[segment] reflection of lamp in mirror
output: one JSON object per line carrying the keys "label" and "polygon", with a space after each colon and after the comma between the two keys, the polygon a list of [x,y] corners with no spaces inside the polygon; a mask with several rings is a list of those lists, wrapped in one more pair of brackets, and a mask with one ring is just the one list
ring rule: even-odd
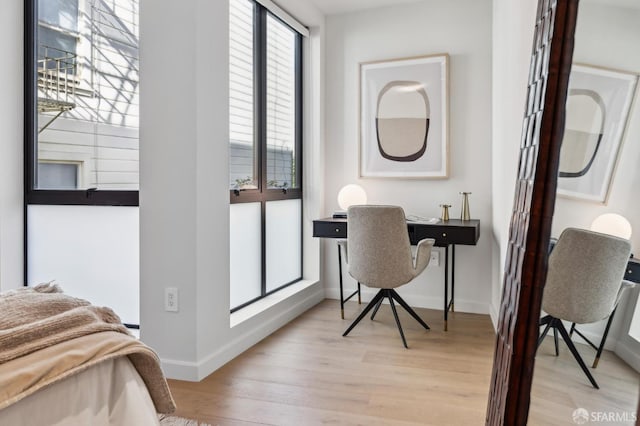
{"label": "reflection of lamp in mirror", "polygon": [[347,216],[346,212],[350,206],[355,205],[367,204],[367,196],[365,190],[361,186],[354,184],[348,184],[341,189],[338,194],[338,201],[341,211],[335,212],[333,215],[334,218],[346,218]]}
{"label": "reflection of lamp in mirror", "polygon": [[593,221],[590,228],[592,231],[611,235],[626,239],[630,239],[632,232],[632,228],[628,220],[622,216],[614,213],[608,213],[599,216]]}

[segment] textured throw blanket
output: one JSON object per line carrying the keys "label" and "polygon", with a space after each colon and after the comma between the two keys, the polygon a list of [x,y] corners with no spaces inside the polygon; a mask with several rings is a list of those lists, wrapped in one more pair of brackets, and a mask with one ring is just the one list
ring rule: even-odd
{"label": "textured throw blanket", "polygon": [[128,356],[145,383],[158,413],[170,413],[176,409],[155,352],[134,338],[121,323],[118,317],[111,309],[92,306],[88,301],[64,295],[56,285],[42,284],[32,288],[24,288],[0,294],[0,410],[12,404],[44,387],[77,373],[106,360],[121,356]]}

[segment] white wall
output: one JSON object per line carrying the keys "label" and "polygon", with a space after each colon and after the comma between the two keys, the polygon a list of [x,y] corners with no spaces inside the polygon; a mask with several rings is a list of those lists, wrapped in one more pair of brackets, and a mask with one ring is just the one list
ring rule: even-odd
{"label": "white wall", "polygon": [[22,184],[23,170],[23,2],[18,0],[8,0],[3,2],[0,17],[0,50],[3,54],[5,64],[12,64],[0,68],[0,81],[5,82],[0,99],[0,127],[2,135],[0,139],[0,291],[16,288],[23,285],[23,188]]}
{"label": "white wall", "polygon": [[491,312],[492,320],[496,325],[501,301],[502,285],[515,187],[516,178],[527,85],[527,81],[535,23],[537,0],[520,1],[502,0],[493,0],[493,60],[492,149],[492,176],[493,232],[492,251],[494,255],[491,297]]}
{"label": "white wall", "polygon": [[[471,191],[470,208],[472,217],[481,220],[481,236],[477,247],[461,246],[456,247],[456,310],[488,313],[492,259],[491,246],[491,19],[491,4],[490,0],[445,2],[430,0],[421,2],[327,17],[327,76],[326,105],[327,117],[325,191],[326,216],[339,209],[336,198],[341,186],[350,183],[357,183],[364,187],[370,204],[394,204],[402,206],[408,214],[439,217],[441,203],[454,204],[450,214],[454,217],[460,214],[461,202],[460,191]],[[450,88],[450,178],[445,180],[358,179],[358,130],[359,62],[435,54],[447,52],[450,56],[449,84]],[[441,252],[441,266],[431,266],[415,281],[399,290],[409,303],[415,306],[442,309],[444,257]],[[338,298],[338,268],[335,242],[323,242],[323,280],[328,297]],[[356,286],[349,277],[348,286]]]}
{"label": "white wall", "polygon": [[[306,42],[305,98],[308,105],[305,117],[305,157],[304,278],[303,289],[294,295],[231,327],[229,311],[229,207],[228,172],[228,3],[223,1],[189,0],[180,2],[164,1],[143,2],[141,10],[141,103],[140,152],[141,338],[158,351],[167,374],[171,377],[193,380],[200,379],[322,299],[322,290],[318,283],[318,243],[311,238],[310,218],[319,215],[321,185],[316,188],[323,165],[318,146],[322,121],[319,92],[322,57],[322,16],[305,2],[285,1],[281,5],[308,24],[313,25],[311,39]],[[166,287],[178,287],[180,310],[176,313],[163,311],[163,294]],[[174,52],[179,53],[180,77],[177,81]]]}
{"label": "white wall", "polygon": [[[640,202],[638,196],[640,184],[640,110],[638,102],[639,90],[636,90],[636,98],[631,110],[627,130],[624,134],[617,167],[614,173],[607,205],[558,197],[556,203],[553,225],[553,235],[557,236],[567,227],[588,228],[594,219],[604,213],[615,212],[624,216],[630,221],[634,231],[631,241],[636,256],[640,255]],[[633,9],[589,2],[582,2],[579,10],[574,57],[574,63],[593,65],[636,73],[640,73],[640,55],[637,50],[640,43],[640,8]],[[640,344],[627,336],[631,315],[626,313],[626,309],[633,311],[637,297],[637,291],[627,293],[628,302],[622,303],[614,321],[607,342],[607,348],[614,349],[631,364],[640,369]],[[588,336],[599,339],[605,326],[604,322],[583,328]],[[633,358],[624,354],[633,353]]]}

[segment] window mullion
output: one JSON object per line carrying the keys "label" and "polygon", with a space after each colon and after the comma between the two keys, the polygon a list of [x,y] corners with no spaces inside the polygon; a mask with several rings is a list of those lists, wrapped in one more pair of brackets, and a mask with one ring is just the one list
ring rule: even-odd
{"label": "window mullion", "polygon": [[[302,36],[299,34],[296,35],[295,56],[295,88],[296,92],[295,97],[295,137],[296,163],[294,166],[295,185],[291,186],[296,186],[302,203],[303,179],[303,137],[303,82],[302,63],[303,59]],[[303,263],[304,237],[304,225],[302,220],[300,226],[300,233],[301,249],[299,261],[300,261],[301,278],[304,274]]]}
{"label": "window mullion", "polygon": [[25,79],[24,84],[24,146],[25,150],[24,175],[25,179],[24,184],[24,199],[27,200],[31,190],[35,187],[37,168],[33,166],[36,164],[37,122],[36,106],[37,100],[37,72],[36,67],[37,45],[38,41],[37,36],[38,5],[37,0],[25,1],[25,22],[24,35],[25,43],[24,66]]}
{"label": "window mullion", "polygon": [[259,80],[257,85],[258,97],[258,111],[257,115],[258,129],[259,174],[259,185],[262,195],[266,192],[267,188],[267,40],[266,9],[260,5],[257,5],[258,17],[257,21],[256,34],[257,38],[256,59],[258,70],[257,75]]}
{"label": "window mullion", "polygon": [[266,254],[266,201],[265,196],[268,190],[267,181],[267,66],[267,27],[266,20],[267,12],[265,8],[260,5],[256,4],[257,17],[256,24],[256,37],[257,43],[255,51],[258,70],[257,77],[259,80],[257,85],[258,99],[258,111],[257,116],[258,128],[257,141],[258,139],[259,177],[259,187],[261,203],[261,295],[265,297],[267,285]]}
{"label": "window mullion", "polygon": [[302,65],[302,36],[298,34],[296,35],[295,58],[295,88],[296,92],[295,97],[295,141],[296,163],[294,166],[295,185],[302,192],[302,171],[303,163],[302,159],[303,153],[303,146],[302,142],[303,138],[303,86]]}

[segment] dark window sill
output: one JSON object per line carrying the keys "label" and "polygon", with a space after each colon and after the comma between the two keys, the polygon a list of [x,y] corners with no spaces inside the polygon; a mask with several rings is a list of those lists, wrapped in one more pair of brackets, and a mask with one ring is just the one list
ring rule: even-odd
{"label": "dark window sill", "polygon": [[139,206],[139,191],[103,190],[32,190],[27,192],[25,199],[27,204],[32,205],[87,205],[110,206]]}

